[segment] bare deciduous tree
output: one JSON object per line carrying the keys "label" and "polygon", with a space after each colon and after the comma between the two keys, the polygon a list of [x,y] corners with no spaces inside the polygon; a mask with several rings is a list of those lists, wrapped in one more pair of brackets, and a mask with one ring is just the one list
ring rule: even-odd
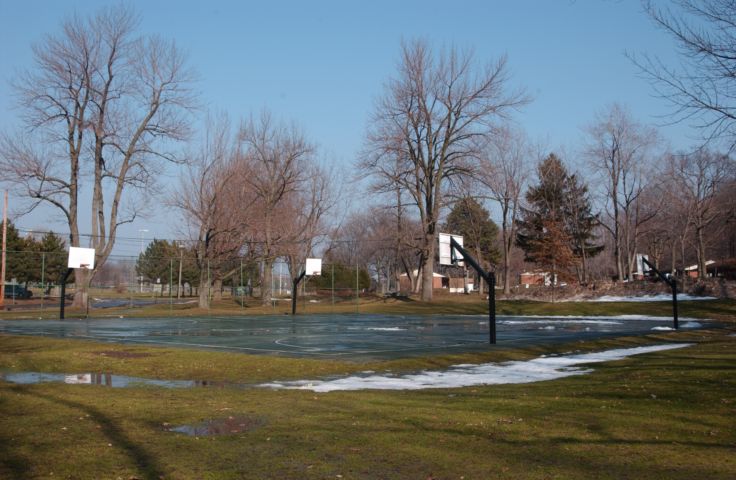
{"label": "bare deciduous tree", "polygon": [[267,305],[271,300],[271,283],[273,263],[280,253],[277,247],[280,243],[291,241],[289,215],[290,208],[285,200],[301,189],[305,180],[308,176],[310,163],[314,148],[297,128],[276,122],[269,113],[263,112],[258,119],[252,118],[241,127],[239,137],[243,158],[250,165],[249,174],[244,180],[246,186],[255,196],[257,204],[252,206],[255,237],[260,243],[263,263],[262,302]]}
{"label": "bare deciduous tree", "polygon": [[145,38],[135,36],[138,20],[133,11],[125,7],[112,7],[86,19],[76,17],[63,23],[61,33],[46,38],[33,48],[35,67],[15,79],[23,123],[22,132],[15,136],[4,135],[0,143],[0,163],[6,182],[11,183],[19,195],[28,199],[28,212],[43,203],[55,206],[65,218],[69,229],[71,246],[80,247],[80,192],[85,188],[91,190],[90,216],[91,245],[96,251],[95,271],[78,270],[75,275],[78,286],[74,305],[86,305],[87,288],[96,271],[104,265],[115,243],[118,227],[133,220],[138,213],[135,206],[128,212],[122,208],[123,192],[132,188],[150,192],[160,160],[177,161],[170,149],[171,141],[182,140],[188,133],[188,111],[194,102],[189,86],[193,76],[186,66],[184,56],[174,44],[157,37]]}
{"label": "bare deciduous tree", "polygon": [[384,94],[377,103],[366,143],[367,148],[359,167],[365,172],[383,179],[387,188],[391,189],[398,184],[410,197],[417,208],[422,228],[421,252],[422,266],[422,300],[432,300],[432,277],[437,238],[437,226],[444,203],[445,192],[451,182],[473,174],[477,165],[479,140],[492,132],[493,122],[503,118],[509,110],[527,102],[522,92],[507,92],[508,76],[505,57],[481,70],[476,69],[470,53],[458,53],[455,48],[436,56],[425,42],[416,41],[402,45],[398,76],[387,83]]}
{"label": "bare deciduous tree", "polygon": [[708,229],[716,228],[716,221],[720,218],[724,219],[728,215],[725,211],[726,205],[718,201],[723,188],[733,181],[734,175],[734,161],[727,156],[711,152],[707,150],[700,150],[690,154],[670,156],[669,167],[669,173],[674,181],[679,196],[683,202],[693,229],[698,269],[698,276],[702,278],[706,277],[706,236]]}
{"label": "bare deciduous tree", "polygon": [[637,237],[642,217],[637,215],[638,200],[650,180],[648,173],[652,159],[651,152],[657,141],[657,134],[655,130],[633,120],[629,112],[622,106],[616,104],[597,115],[596,120],[587,128],[588,142],[585,152],[592,167],[599,176],[605,195],[605,210],[610,218],[604,224],[612,236],[616,273],[619,280],[625,278],[633,261]]}
{"label": "bare deciduous tree", "polygon": [[504,294],[510,294],[510,271],[511,251],[514,245],[518,215],[522,191],[528,178],[529,169],[528,162],[531,153],[524,135],[520,132],[505,128],[489,143],[487,152],[482,161],[478,180],[491,191],[491,199],[497,202],[501,210],[501,222]]}
{"label": "bare deciduous tree", "polygon": [[254,200],[252,193],[243,187],[245,178],[249,176],[248,166],[237,153],[232,137],[230,123],[226,116],[222,115],[216,119],[208,119],[199,151],[191,156],[187,171],[180,179],[180,186],[172,193],[169,204],[180,213],[187,228],[187,235],[194,243],[200,274],[199,305],[202,309],[209,307],[211,299],[210,293],[212,285],[220,282],[226,274],[225,269],[228,261],[238,254],[247,240],[250,211],[242,205],[251,205]]}
{"label": "bare deciduous tree", "polygon": [[730,151],[736,148],[736,83],[734,75],[736,68],[736,4],[731,0],[674,0],[671,8],[661,8],[647,0],[643,4],[651,20],[675,40],[681,60],[679,66],[668,65],[659,58],[645,54],[641,56],[629,55],[632,60],[650,80],[659,96],[668,101],[674,108],[673,114],[675,121],[686,121],[701,129],[705,141],[717,139],[725,141]]}

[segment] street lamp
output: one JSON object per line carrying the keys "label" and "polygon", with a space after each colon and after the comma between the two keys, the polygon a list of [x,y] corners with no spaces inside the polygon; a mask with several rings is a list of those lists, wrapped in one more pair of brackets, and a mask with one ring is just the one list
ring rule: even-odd
{"label": "street lamp", "polygon": [[[149,231],[146,229],[139,229],[140,241],[140,253],[142,256],[143,252],[143,233],[147,233]],[[140,285],[140,293],[143,293],[143,275],[139,275]]]}

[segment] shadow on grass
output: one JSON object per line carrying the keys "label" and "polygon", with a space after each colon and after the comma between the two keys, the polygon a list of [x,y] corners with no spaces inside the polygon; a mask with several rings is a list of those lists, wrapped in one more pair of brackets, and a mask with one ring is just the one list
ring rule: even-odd
{"label": "shadow on grass", "polygon": [[154,457],[150,454],[141,446],[135,443],[125,435],[122,429],[117,425],[113,419],[103,413],[98,409],[81,403],[55,397],[51,395],[38,393],[25,388],[23,393],[30,396],[34,396],[40,399],[59,404],[69,408],[76,409],[84,412],[101,427],[101,431],[108,439],[111,444],[124,451],[125,453],[139,469],[143,479],[157,480],[164,478],[163,470]]}
{"label": "shadow on grass", "polygon": [[13,439],[9,438],[4,435],[0,434],[0,462],[0,477],[5,478],[21,480],[28,478],[29,469],[28,466],[30,462],[27,458],[19,455],[15,455],[11,453],[11,446],[13,443]]}

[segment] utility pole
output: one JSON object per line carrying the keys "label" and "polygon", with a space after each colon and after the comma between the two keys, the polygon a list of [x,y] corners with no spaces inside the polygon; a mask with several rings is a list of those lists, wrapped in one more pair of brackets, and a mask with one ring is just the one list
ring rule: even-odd
{"label": "utility pole", "polygon": [[3,224],[2,237],[2,257],[0,271],[0,284],[3,286],[0,290],[0,306],[4,305],[5,287],[6,265],[6,257],[7,235],[7,218],[8,196],[7,189],[4,193]]}
{"label": "utility pole", "polygon": [[[181,293],[182,283],[181,279],[182,277],[182,272],[183,256],[184,246],[180,243],[179,242],[180,256],[178,278],[177,299],[181,299]],[[242,278],[242,273],[241,276]]]}

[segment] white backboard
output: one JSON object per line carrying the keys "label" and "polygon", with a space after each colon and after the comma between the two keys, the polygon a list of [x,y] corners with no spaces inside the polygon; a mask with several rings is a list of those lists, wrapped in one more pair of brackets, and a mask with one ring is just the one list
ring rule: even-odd
{"label": "white backboard", "polygon": [[322,267],[322,259],[318,258],[306,258],[305,273],[308,276],[320,276]]}
{"label": "white backboard", "polygon": [[78,268],[93,269],[95,261],[95,249],[87,248],[69,247],[68,268]]}
{"label": "white backboard", "polygon": [[[440,265],[455,265],[452,261],[452,254],[450,244],[450,238],[454,238],[457,243],[461,246],[463,246],[463,237],[460,235],[449,234],[443,233],[439,233],[439,261]],[[463,264],[463,258],[460,252],[456,252],[457,265],[462,266]]]}

